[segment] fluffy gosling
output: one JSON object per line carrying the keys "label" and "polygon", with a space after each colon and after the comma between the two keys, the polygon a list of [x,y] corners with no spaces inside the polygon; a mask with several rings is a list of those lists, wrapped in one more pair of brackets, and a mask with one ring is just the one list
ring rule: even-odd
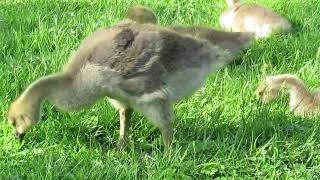
{"label": "fluffy gosling", "polygon": [[319,115],[320,105],[320,91],[319,89],[312,91],[308,90],[303,81],[296,76],[291,74],[280,74],[282,75],[269,76],[265,77],[260,83],[257,89],[258,95],[264,103],[268,103],[277,98],[281,89],[282,89],[288,93],[290,98],[290,109],[295,115],[299,116],[303,116],[309,114],[315,115]]}
{"label": "fluffy gosling", "polygon": [[[100,29],[90,35],[85,39],[62,71],[51,75],[45,76],[31,83],[21,95],[10,105],[8,113],[8,121],[16,130],[16,136],[21,139],[32,126],[39,121],[42,102],[47,100],[59,108],[66,111],[76,111],[91,106],[101,99],[107,97],[120,114],[120,130],[119,145],[121,149],[127,145],[130,116],[133,110],[141,113],[154,123],[161,131],[164,143],[166,148],[170,147],[173,137],[173,129],[172,125],[174,117],[173,108],[174,103],[192,94],[204,84],[209,74],[221,68],[227,63],[233,61],[240,52],[249,45],[253,38],[251,34],[241,33],[223,32],[225,41],[216,41],[207,37],[198,38],[151,24],[142,24],[132,21],[125,21],[110,27]],[[216,36],[217,31],[208,31],[212,36]]]}
{"label": "fluffy gosling", "polygon": [[227,0],[228,9],[224,11],[220,17],[220,23],[223,28],[236,32],[254,32],[257,38],[261,38],[266,37],[272,34],[282,32],[287,32],[291,30],[291,24],[286,18],[281,16],[269,8],[254,4],[243,4],[238,0]]}
{"label": "fluffy gosling", "polygon": [[157,17],[154,11],[150,8],[145,6],[139,5],[135,6],[134,6],[128,9],[126,13],[125,18],[128,19],[135,21],[138,23],[144,24],[145,23],[157,24]]}

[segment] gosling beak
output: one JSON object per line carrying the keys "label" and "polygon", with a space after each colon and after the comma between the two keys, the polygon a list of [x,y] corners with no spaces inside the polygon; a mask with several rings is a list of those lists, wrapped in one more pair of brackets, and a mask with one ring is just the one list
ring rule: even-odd
{"label": "gosling beak", "polygon": [[22,133],[16,132],[16,139],[23,140],[23,139],[25,135],[25,133]]}

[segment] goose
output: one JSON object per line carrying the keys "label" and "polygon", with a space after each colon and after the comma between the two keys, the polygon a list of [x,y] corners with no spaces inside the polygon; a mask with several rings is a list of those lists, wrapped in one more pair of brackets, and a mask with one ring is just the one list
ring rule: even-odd
{"label": "goose", "polygon": [[282,74],[278,75],[268,76],[261,80],[257,89],[258,96],[264,103],[268,103],[272,101],[277,98],[281,89],[288,93],[290,98],[290,109],[295,115],[300,116],[304,116],[308,114],[314,115],[319,114],[320,100],[320,89],[318,89],[311,91],[306,87],[304,83],[300,78],[295,75],[291,74]]}
{"label": "goose", "polygon": [[278,14],[271,9],[270,8],[255,4],[244,4],[239,0],[227,0],[228,9],[223,12],[219,20],[222,27],[231,31],[238,32],[254,32],[257,38],[262,38],[267,37],[273,34],[281,32],[289,32],[292,27],[291,23],[284,17]]}
{"label": "goose", "polygon": [[125,148],[128,143],[128,130],[130,118],[133,111],[139,112],[152,122],[161,132],[163,141],[167,150],[170,146],[173,138],[173,104],[191,95],[204,84],[209,74],[216,71],[234,60],[244,49],[248,47],[254,38],[252,33],[219,32],[215,30],[207,31],[207,35],[200,38],[188,34],[180,33],[169,28],[162,27],[152,24],[143,24],[132,21],[121,22],[112,26],[99,29],[84,39],[77,50],[71,56],[63,69],[59,72],[42,77],[34,81],[9,105],[8,114],[8,121],[15,129],[17,138],[22,139],[30,128],[39,122],[40,118],[42,103],[47,100],[59,109],[66,111],[77,111],[91,106],[101,99],[107,98],[120,114],[120,125],[119,148]]}
{"label": "goose", "polygon": [[139,5],[135,5],[137,6],[130,7],[127,11],[125,17],[127,19],[129,19],[137,22],[138,23],[144,24],[145,23],[157,24],[157,17],[155,13],[151,8],[145,6]]}

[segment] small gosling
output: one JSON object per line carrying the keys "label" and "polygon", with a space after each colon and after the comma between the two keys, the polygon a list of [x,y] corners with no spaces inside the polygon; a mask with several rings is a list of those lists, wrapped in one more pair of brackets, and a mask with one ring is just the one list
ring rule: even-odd
{"label": "small gosling", "polygon": [[286,18],[281,16],[269,8],[254,4],[243,4],[238,0],[227,0],[228,9],[224,11],[220,17],[220,23],[223,28],[236,32],[254,32],[257,38],[261,38],[266,37],[272,34],[282,32],[287,32],[291,30],[291,24]]}
{"label": "small gosling", "polygon": [[318,89],[313,91],[309,91],[305,85],[303,81],[296,76],[291,74],[280,74],[282,75],[269,76],[265,77],[260,83],[257,89],[258,95],[264,103],[268,103],[277,98],[281,89],[289,93],[290,99],[290,109],[295,115],[299,116],[303,116],[307,114],[319,115],[320,105],[320,90]]}
{"label": "small gosling", "polygon": [[155,13],[151,8],[145,6],[139,5],[135,5],[137,6],[130,7],[127,11],[125,17],[127,19],[129,19],[137,22],[138,23],[142,24],[146,23],[157,24],[157,17]]}

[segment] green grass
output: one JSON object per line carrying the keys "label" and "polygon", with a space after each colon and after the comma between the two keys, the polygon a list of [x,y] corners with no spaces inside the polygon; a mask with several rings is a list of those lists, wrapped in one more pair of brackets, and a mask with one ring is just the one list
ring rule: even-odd
{"label": "green grass", "polygon": [[0,7],[0,173],[0,179],[158,179],[178,179],[239,178],[304,179],[320,179],[320,125],[319,118],[296,118],[289,112],[288,99],[284,97],[267,106],[261,105],[254,96],[254,91],[260,78],[265,74],[292,73],[300,75],[311,88],[319,86],[320,58],[320,3],[316,0],[301,1],[297,0],[282,1],[278,0],[257,0],[256,2],[271,7],[291,20],[294,25],[294,32],[287,35],[275,36],[257,42],[233,64],[229,65],[210,76],[206,85],[192,96],[176,105],[175,136],[173,153],[164,154],[160,132],[146,119],[138,114],[134,114],[131,129],[131,145],[129,151],[121,152],[116,150],[119,128],[118,113],[105,101],[99,102],[92,108],[75,113],[58,112],[49,102],[44,104],[42,122],[33,128],[22,143],[15,140],[13,129],[8,125],[6,115],[8,105],[33,80],[61,69],[72,51],[76,49],[82,39],[99,27],[113,24],[122,19],[125,11],[131,4],[146,4],[156,11],[161,25],[178,24],[197,24],[218,27],[218,18],[225,7],[224,1],[206,0],[202,1],[194,0],[116,0],[78,0],[63,1],[47,0],[0,0]]}

